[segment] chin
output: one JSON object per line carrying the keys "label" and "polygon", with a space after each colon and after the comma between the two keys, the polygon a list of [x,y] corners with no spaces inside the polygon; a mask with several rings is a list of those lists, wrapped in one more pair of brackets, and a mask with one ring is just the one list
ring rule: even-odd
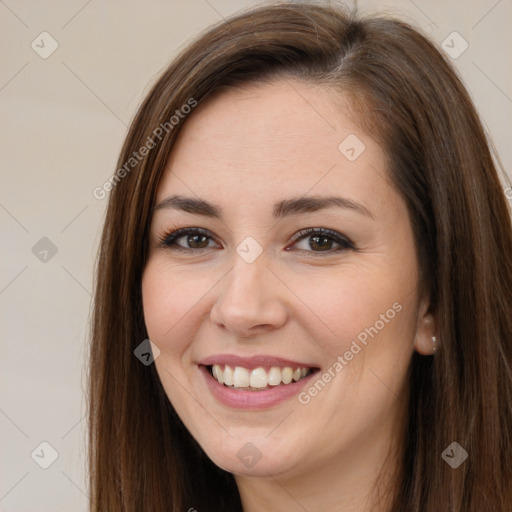
{"label": "chin", "polygon": [[211,438],[206,442],[200,443],[207,456],[219,467],[235,475],[242,475],[260,477],[276,476],[292,472],[294,468],[300,467],[300,461],[303,457],[303,443],[299,439],[297,443],[289,442],[284,445],[282,440],[268,439],[268,432],[256,434],[249,429],[244,429],[248,434],[231,437],[224,431],[220,435],[218,442],[212,442]]}

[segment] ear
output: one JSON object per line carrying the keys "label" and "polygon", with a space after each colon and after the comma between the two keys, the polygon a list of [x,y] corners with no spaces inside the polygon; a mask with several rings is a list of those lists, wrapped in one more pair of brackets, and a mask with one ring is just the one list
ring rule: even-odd
{"label": "ear", "polygon": [[423,355],[433,355],[434,351],[434,346],[432,338],[433,336],[437,336],[436,323],[435,316],[430,311],[429,301],[425,299],[420,303],[414,347],[417,352]]}

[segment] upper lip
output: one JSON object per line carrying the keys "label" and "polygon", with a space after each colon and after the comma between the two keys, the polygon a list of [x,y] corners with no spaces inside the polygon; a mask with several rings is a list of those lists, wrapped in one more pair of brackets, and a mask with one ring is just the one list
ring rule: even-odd
{"label": "upper lip", "polygon": [[249,357],[243,357],[232,354],[220,354],[207,357],[199,361],[198,364],[201,365],[208,366],[216,364],[242,367],[246,368],[267,367],[281,367],[304,368],[317,368],[317,366],[308,362],[300,362],[269,355],[256,355]]}

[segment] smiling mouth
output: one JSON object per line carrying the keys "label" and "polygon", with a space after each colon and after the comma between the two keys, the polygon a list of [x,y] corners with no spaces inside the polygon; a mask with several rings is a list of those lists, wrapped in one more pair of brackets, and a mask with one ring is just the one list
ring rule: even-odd
{"label": "smiling mouth", "polygon": [[264,391],[278,387],[293,385],[318,370],[317,368],[295,367],[278,367],[274,366],[269,368],[261,367],[250,369],[244,367],[214,364],[206,367],[213,379],[226,387],[242,391]]}

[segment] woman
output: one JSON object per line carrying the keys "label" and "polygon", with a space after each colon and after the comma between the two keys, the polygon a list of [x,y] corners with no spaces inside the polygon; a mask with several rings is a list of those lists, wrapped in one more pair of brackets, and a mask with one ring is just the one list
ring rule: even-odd
{"label": "woman", "polygon": [[512,230],[508,205],[480,122],[466,90],[447,61],[425,37],[403,22],[376,16],[360,19],[337,7],[295,3],[259,7],[211,28],[172,62],[144,101],[130,127],[113,180],[98,262],[90,371],[89,408],[91,510],[236,510],[479,511],[512,509]]}

